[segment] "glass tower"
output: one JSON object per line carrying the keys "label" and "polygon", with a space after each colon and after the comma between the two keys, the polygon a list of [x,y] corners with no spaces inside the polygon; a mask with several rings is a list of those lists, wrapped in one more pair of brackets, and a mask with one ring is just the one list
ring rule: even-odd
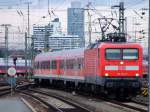
{"label": "glass tower", "polygon": [[85,9],[81,8],[81,3],[79,2],[72,2],[71,4],[71,8],[68,8],[68,25],[67,23],[68,33],[70,35],[78,35],[81,39],[81,41],[80,46],[83,47],[85,46],[85,42],[84,29],[84,10]]}

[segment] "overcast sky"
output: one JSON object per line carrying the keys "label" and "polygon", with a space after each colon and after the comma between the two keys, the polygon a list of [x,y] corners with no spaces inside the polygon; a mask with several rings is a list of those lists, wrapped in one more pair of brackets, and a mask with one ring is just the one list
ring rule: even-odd
{"label": "overcast sky", "polygon": [[[115,5],[119,3],[121,1],[123,1],[127,7],[130,6],[128,7],[132,6],[132,7],[139,4],[143,4],[149,1],[147,0],[49,0],[49,5],[54,8],[56,6],[60,6],[61,8],[61,5],[65,6],[64,5],[68,6],[69,5],[71,1],[79,1],[83,4],[81,5],[84,6],[89,2],[90,2],[95,5],[98,6],[104,6],[104,5],[106,6]],[[33,8],[34,7],[46,7],[48,2],[48,0],[0,0],[0,6],[3,7],[7,8],[8,7],[13,7],[17,6],[21,7],[25,7],[25,3],[29,2],[32,3]],[[148,7],[148,4],[147,5]]]}
{"label": "overcast sky", "polygon": [[[14,30],[18,32],[22,32],[26,31],[27,25],[27,2],[30,2],[30,22],[31,34],[32,32],[32,28],[34,24],[47,24],[52,18],[59,17],[62,24],[62,29],[66,34],[67,28],[67,14],[66,10],[69,6],[70,8],[70,3],[73,1],[80,1],[78,0],[49,0],[49,9],[55,11],[53,12],[55,13],[50,16],[48,13],[48,0],[0,0],[0,24],[11,24],[13,30],[10,30],[14,32]],[[87,2],[91,2],[92,6],[96,8],[97,9],[99,9],[100,13],[107,17],[110,17],[111,13],[110,11],[110,7],[113,5],[118,5],[120,1],[124,1],[126,10],[126,13],[125,13],[128,18],[130,17],[130,19],[128,22],[130,25],[133,24],[133,17],[136,17],[136,21],[135,19],[134,21],[143,23],[142,24],[141,28],[147,29],[147,26],[146,26],[148,22],[147,16],[146,14],[145,19],[140,19],[140,16],[142,12],[141,8],[148,8],[148,0],[80,0],[81,4],[82,2],[82,7],[84,7],[89,3]],[[23,40],[22,39],[20,35],[18,36],[19,38],[14,42],[23,42],[19,40]],[[131,26],[129,26],[129,31],[134,30],[132,29],[136,30]],[[13,40],[15,40],[17,34],[13,34]],[[0,31],[4,32],[3,28],[0,28]],[[132,10],[135,10],[139,13],[135,14],[135,12]],[[94,15],[93,18],[94,20],[94,17],[98,17]],[[22,16],[20,12],[22,12],[23,15]],[[23,43],[19,44],[22,45],[22,44]],[[141,29],[136,29],[139,30]]]}

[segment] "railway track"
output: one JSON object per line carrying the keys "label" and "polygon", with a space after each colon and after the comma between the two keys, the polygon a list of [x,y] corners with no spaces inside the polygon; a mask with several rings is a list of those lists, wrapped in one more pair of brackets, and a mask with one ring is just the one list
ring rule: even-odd
{"label": "railway track", "polygon": [[38,100],[48,107],[50,112],[91,112],[91,111],[84,107],[77,104],[72,101],[69,101],[61,97],[54,95],[52,95],[42,91],[32,90],[34,89],[29,89],[25,91],[19,90],[17,90],[17,91],[29,96],[33,97],[33,98]]}
{"label": "railway track", "polygon": [[[142,103],[139,103],[135,101],[122,102],[120,101],[110,99],[102,97],[98,97],[94,98],[95,99],[97,99],[94,101],[100,102],[100,100],[102,100],[106,102],[113,104],[111,105],[116,105],[130,109],[141,112],[147,112],[148,110],[147,105]],[[55,94],[47,91],[45,91],[43,89],[42,93],[47,94],[52,94],[52,95],[56,96],[57,95],[54,95]],[[33,91],[37,91],[40,92],[38,91],[42,92],[38,89],[36,90],[31,90]],[[93,98],[93,97],[89,97],[88,95],[88,99],[93,99]],[[62,96],[58,96],[58,94],[57,97],[61,97]]]}
{"label": "railway track", "polygon": [[[130,101],[120,101],[117,99],[118,100],[113,100],[113,99],[100,96],[95,95],[91,97],[88,95],[86,95],[88,94],[84,95],[84,92],[83,95],[81,91],[81,95],[86,96],[90,97],[91,99],[94,98],[95,98],[97,102],[98,101],[100,100],[98,99],[103,100],[110,103],[125,107],[131,109],[141,112],[147,112],[148,110],[148,105],[144,100],[143,102],[142,98],[139,98],[135,99],[135,98]],[[80,95],[80,92],[79,93]]]}
{"label": "railway track", "polygon": [[107,102],[111,102],[110,103],[125,107],[131,109],[135,110],[136,111],[143,112],[147,112],[148,110],[147,106],[148,108],[147,104],[146,104],[142,102],[136,101],[138,100],[125,101],[121,101],[115,100],[108,98],[96,96],[96,98],[102,99],[103,100]]}
{"label": "railway track", "polygon": [[139,96],[137,97],[132,99],[132,102],[145,106],[148,106],[148,97]]}
{"label": "railway track", "polygon": [[10,86],[0,86],[0,96],[6,95],[10,93],[11,91],[10,90]]}
{"label": "railway track", "polygon": [[147,112],[148,110],[146,106],[144,105],[139,104],[136,102],[137,103],[130,101],[132,102],[121,102],[113,100],[110,101],[110,102],[124,107],[135,110],[141,112]]}
{"label": "railway track", "polygon": [[[43,97],[41,96],[37,96],[37,94],[45,95],[45,97],[52,97],[62,101],[75,108],[65,109],[67,108],[57,108],[60,106],[56,106],[56,108],[53,104],[52,107],[53,108],[59,109],[56,111],[61,112],[89,112],[89,110],[85,108],[80,106],[79,104],[73,102],[76,102],[74,101],[69,99],[69,100],[66,98],[60,95],[52,93],[47,90],[41,90],[37,88],[38,89],[28,89],[28,92],[24,93],[30,95],[31,92],[31,96],[39,97],[37,98],[41,100],[43,100],[44,100],[44,105],[45,104],[49,107],[51,108],[50,104],[47,102],[45,102],[47,98],[41,99]],[[147,112],[148,108],[147,110],[147,104],[141,102],[136,100],[123,102],[118,101],[102,97],[98,97],[100,96],[94,98],[96,99],[95,101],[99,102],[99,100],[101,100],[111,103],[111,104],[120,106],[131,109],[136,111],[143,112]],[[90,96],[83,95],[81,96],[84,96],[88,97]],[[91,97],[89,98],[93,99],[93,97]],[[40,101],[42,102],[43,102],[43,101]]]}

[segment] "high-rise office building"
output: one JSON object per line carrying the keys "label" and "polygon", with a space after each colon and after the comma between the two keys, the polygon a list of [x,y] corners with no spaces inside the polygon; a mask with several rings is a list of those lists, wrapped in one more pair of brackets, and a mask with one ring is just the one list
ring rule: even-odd
{"label": "high-rise office building", "polygon": [[45,41],[45,37],[47,34],[47,32],[49,36],[50,36],[54,34],[61,34],[61,23],[59,22],[59,18],[56,18],[47,25],[41,26],[34,26],[33,29],[34,45],[34,49],[43,50],[44,48]]}
{"label": "high-rise office building", "polygon": [[55,35],[49,36],[49,49],[54,50],[58,50],[69,49],[73,49],[80,48],[80,41],[81,41],[78,35],[68,35],[62,34],[60,35]]}
{"label": "high-rise office building", "polygon": [[[62,34],[61,27],[61,23],[60,23],[58,18],[56,18],[47,25],[45,26],[34,26],[33,29],[34,45],[34,49],[40,50],[44,50],[45,45],[45,41],[49,42],[48,43],[48,46],[49,50],[54,50],[71,49],[80,48],[81,38],[77,35],[70,35]],[[47,36],[47,41],[45,37]]]}
{"label": "high-rise office building", "polygon": [[81,3],[79,2],[72,2],[71,4],[71,8],[68,8],[68,14],[67,12],[68,18],[67,26],[68,32],[68,34],[71,35],[78,35],[81,39],[81,41],[80,46],[83,47],[85,46],[85,42],[84,29],[84,10],[85,9],[81,8]]}

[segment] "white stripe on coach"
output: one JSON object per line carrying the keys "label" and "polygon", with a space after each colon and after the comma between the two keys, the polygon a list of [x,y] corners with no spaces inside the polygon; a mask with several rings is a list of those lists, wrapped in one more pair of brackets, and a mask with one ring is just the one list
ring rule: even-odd
{"label": "white stripe on coach", "polygon": [[53,74],[48,75],[38,74],[33,75],[36,77],[43,77],[56,78],[60,78],[73,79],[84,80],[86,79],[82,76],[73,76],[59,75],[53,75],[55,74],[51,75]]}

